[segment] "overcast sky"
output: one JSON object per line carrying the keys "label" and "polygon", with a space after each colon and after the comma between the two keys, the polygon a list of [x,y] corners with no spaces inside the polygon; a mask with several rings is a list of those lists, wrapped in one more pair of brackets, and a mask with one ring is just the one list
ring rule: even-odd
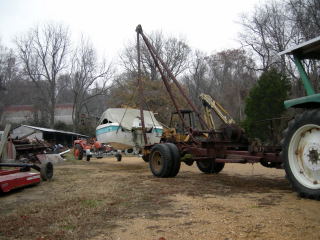
{"label": "overcast sky", "polygon": [[50,21],[61,23],[68,25],[75,41],[82,34],[89,36],[100,55],[104,55],[110,60],[116,58],[125,44],[129,41],[133,41],[135,37],[135,27],[140,23],[146,34],[159,30],[166,34],[184,38],[192,48],[199,49],[208,53],[225,49],[238,47],[237,35],[241,27],[236,23],[241,13],[252,11],[253,7],[262,1],[259,0],[176,0],[82,0],[0,0],[0,37],[4,45],[12,47],[11,40],[17,35],[26,31],[33,26]]}

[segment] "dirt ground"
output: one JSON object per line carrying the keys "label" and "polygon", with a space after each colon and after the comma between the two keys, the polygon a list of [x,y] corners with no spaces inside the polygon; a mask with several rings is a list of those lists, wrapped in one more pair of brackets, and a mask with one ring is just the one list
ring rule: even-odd
{"label": "dirt ground", "polygon": [[202,239],[220,239],[224,240],[247,239],[291,239],[320,239],[320,201],[299,198],[291,189],[282,170],[268,169],[258,165],[228,164],[222,172],[216,175],[203,174],[194,166],[190,167],[183,164],[178,177],[170,179],[160,179],[152,176],[147,165],[142,159],[135,157],[124,157],[122,162],[117,162],[114,158],[94,159],[89,162],[72,160],[55,166],[55,175],[53,180],[39,185],[17,190],[0,196],[0,239],[15,239],[52,240],[61,239],[126,240],[137,239],[141,240]]}

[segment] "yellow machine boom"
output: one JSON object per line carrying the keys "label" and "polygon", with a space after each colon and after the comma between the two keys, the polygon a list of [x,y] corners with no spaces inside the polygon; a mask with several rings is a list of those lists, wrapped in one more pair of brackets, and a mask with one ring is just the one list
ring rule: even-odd
{"label": "yellow machine boom", "polygon": [[212,117],[211,110],[212,110],[216,113],[223,123],[228,124],[235,124],[235,122],[228,112],[222,107],[219,103],[212,99],[212,97],[206,94],[202,93],[199,97],[201,100],[204,107],[204,118],[207,124],[211,129],[215,129],[215,125]]}

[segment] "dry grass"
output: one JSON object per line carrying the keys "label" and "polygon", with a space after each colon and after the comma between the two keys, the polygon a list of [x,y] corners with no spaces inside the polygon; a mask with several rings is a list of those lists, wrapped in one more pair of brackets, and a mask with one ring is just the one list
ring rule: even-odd
{"label": "dry grass", "polygon": [[[267,210],[276,215],[284,206],[288,205],[288,211],[298,209],[296,201],[301,201],[296,198],[283,176],[277,172],[269,176],[262,174],[250,174],[238,172],[233,169],[224,171],[217,175],[205,175],[187,167],[174,179],[162,179],[154,178],[149,172],[147,165],[140,160],[124,158],[124,162],[117,162],[112,158],[100,160],[94,160],[90,162],[74,160],[70,157],[65,163],[56,167],[54,180],[0,196],[0,239],[31,239],[35,240],[78,239],[121,239],[130,239],[158,239],[161,234],[171,233],[170,226],[180,229],[173,239],[179,238],[179,234],[185,239],[196,239],[189,235],[184,236],[190,228],[196,232],[203,228],[198,234],[206,239],[202,232],[209,232],[208,228],[217,227],[223,229],[225,222],[214,223],[216,216],[204,215],[212,211],[222,219],[233,219],[236,215],[240,222],[232,223],[235,229],[241,229],[242,224],[249,227],[243,229],[243,236],[255,239],[245,231],[256,232],[274,226],[273,222],[264,225],[263,229],[254,230],[255,226],[246,222],[248,214],[252,217],[260,210],[263,215]],[[290,215],[294,223],[300,223],[295,218],[300,217],[303,223],[313,227],[312,231],[319,230],[320,219],[297,212],[298,216]],[[291,232],[290,239],[298,239],[302,236],[293,225],[288,225],[286,230]],[[303,199],[303,206],[312,209],[318,202]],[[228,235],[216,235],[217,239]],[[257,214],[257,222],[261,220]],[[271,233],[265,237],[272,237]],[[279,220],[273,220],[279,224]],[[167,231],[162,230],[166,226]],[[236,234],[233,238],[238,239]]]}

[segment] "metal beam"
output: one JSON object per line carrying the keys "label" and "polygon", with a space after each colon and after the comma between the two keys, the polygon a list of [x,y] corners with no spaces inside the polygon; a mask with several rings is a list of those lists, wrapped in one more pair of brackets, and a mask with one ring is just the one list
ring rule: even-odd
{"label": "metal beam", "polygon": [[11,126],[10,124],[6,124],[6,126],[3,134],[1,138],[0,145],[0,163],[1,161],[1,157],[5,148],[6,143],[7,143],[8,136],[10,131]]}
{"label": "metal beam", "polygon": [[300,60],[295,54],[294,57],[294,61],[296,66],[297,66],[300,76],[302,80],[303,84],[308,96],[315,94],[315,92],[310,81]]}
{"label": "metal beam", "polygon": [[144,145],[146,145],[148,144],[147,139],[145,127],[144,117],[143,108],[143,91],[141,75],[141,68],[140,64],[141,60],[140,51],[140,44],[139,33],[137,30],[137,46],[138,64],[138,82],[139,96],[140,114],[141,118],[142,132],[144,141]]}

